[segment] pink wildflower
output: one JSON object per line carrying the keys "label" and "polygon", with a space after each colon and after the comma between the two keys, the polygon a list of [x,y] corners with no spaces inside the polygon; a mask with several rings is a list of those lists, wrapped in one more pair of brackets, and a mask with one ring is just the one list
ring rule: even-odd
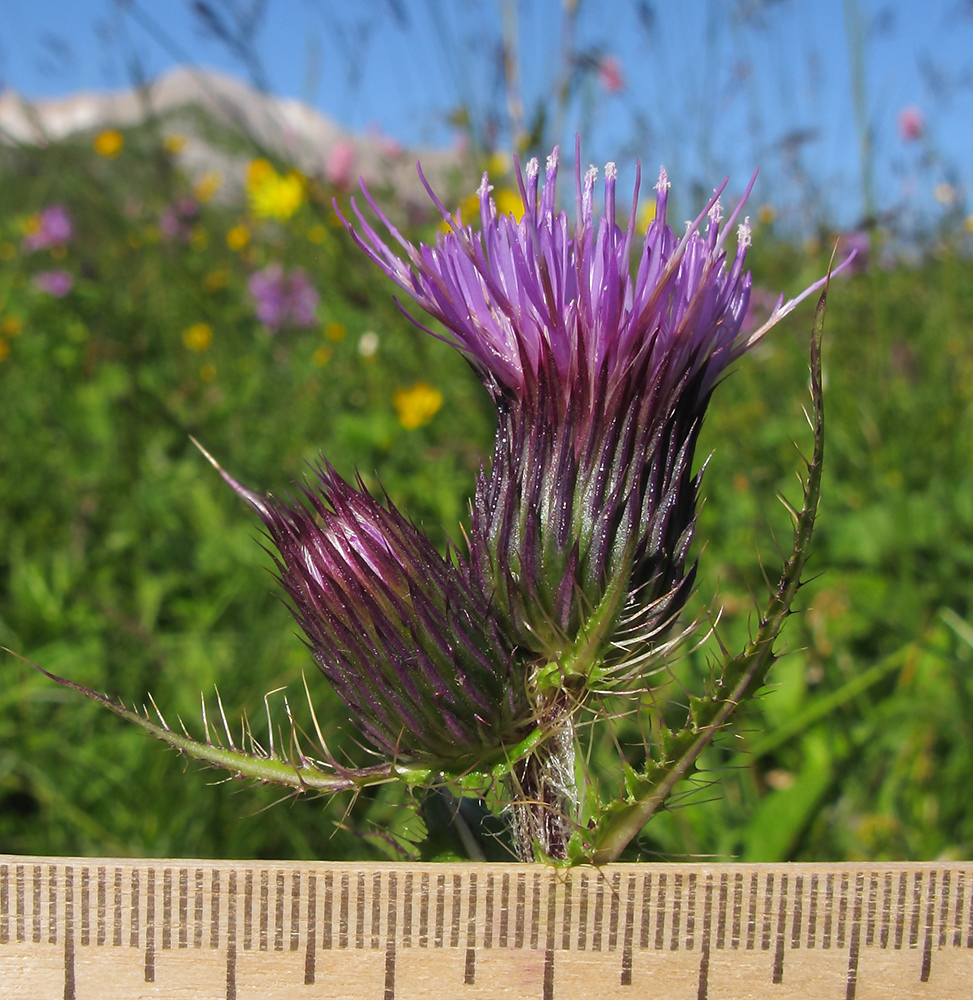
{"label": "pink wildflower", "polygon": [[62,298],[70,292],[73,286],[73,276],[65,270],[40,271],[32,279],[33,285],[40,290],[56,298]]}
{"label": "pink wildflower", "polygon": [[625,82],[620,61],[614,55],[606,54],[601,57],[598,64],[598,78],[603,87],[610,93],[615,94],[619,93],[625,89]]}
{"label": "pink wildflower", "polygon": [[325,161],[324,172],[328,181],[337,187],[347,187],[352,179],[356,156],[354,147],[348,140],[342,140],[333,146],[328,153]]}
{"label": "pink wildflower", "polygon": [[898,131],[903,142],[911,142],[919,140],[925,132],[925,120],[921,111],[916,106],[906,106],[900,112],[898,118]]}

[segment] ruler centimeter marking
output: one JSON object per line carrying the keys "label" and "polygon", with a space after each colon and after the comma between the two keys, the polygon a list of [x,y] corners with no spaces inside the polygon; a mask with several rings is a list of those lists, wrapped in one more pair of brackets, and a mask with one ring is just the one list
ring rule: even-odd
{"label": "ruler centimeter marking", "polygon": [[[691,958],[697,1000],[708,1000],[714,963],[765,953],[762,967],[772,985],[785,983],[799,953],[843,953],[841,981],[845,1000],[856,1000],[866,953],[906,954],[901,996],[934,978],[940,956],[955,953],[964,957],[963,984],[973,979],[973,865],[618,865],[562,871],[531,865],[442,865],[99,860],[0,857],[0,977],[20,961],[56,971],[64,1000],[88,1000],[82,968],[93,955],[137,967],[140,979],[161,989],[172,955],[186,954],[220,970],[220,998],[237,1000],[259,957],[295,955],[298,985],[310,986],[340,972],[342,955],[374,954],[382,983],[361,999],[396,1000],[397,966],[409,956],[458,954],[456,995],[477,984],[481,965],[498,952],[537,955],[536,990],[515,994],[556,1000],[560,968],[569,954],[599,961],[599,981],[631,988],[645,966],[639,956],[671,954]],[[651,975],[655,990],[664,982],[661,964]]]}

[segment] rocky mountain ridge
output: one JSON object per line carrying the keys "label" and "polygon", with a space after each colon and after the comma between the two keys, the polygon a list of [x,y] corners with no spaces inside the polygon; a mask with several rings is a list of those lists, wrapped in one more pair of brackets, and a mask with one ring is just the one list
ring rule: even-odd
{"label": "rocky mountain ridge", "polygon": [[403,202],[428,203],[414,166],[418,159],[433,187],[439,187],[461,168],[461,156],[456,150],[420,149],[407,150],[378,132],[352,133],[300,100],[262,93],[237,78],[211,71],[179,66],[142,87],[112,92],[79,92],[62,98],[30,100],[9,89],[0,94],[0,142],[33,145],[42,145],[109,128],[134,127],[154,117],[165,134],[178,133],[186,139],[177,156],[191,177],[215,170],[224,175],[227,195],[241,188],[248,156],[213,141],[213,124],[248,138],[254,149],[267,151],[311,176],[322,176],[338,186],[356,186],[358,175],[372,186],[392,188]]}

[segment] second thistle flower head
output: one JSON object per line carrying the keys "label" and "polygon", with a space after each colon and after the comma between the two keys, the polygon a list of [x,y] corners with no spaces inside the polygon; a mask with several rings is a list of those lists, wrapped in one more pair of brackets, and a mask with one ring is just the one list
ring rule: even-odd
{"label": "second thistle flower head", "polygon": [[740,333],[752,285],[744,266],[751,233],[746,219],[738,226],[733,254],[724,247],[747,195],[722,227],[721,187],[681,238],[667,224],[668,181],[664,169],[656,186],[656,209],[633,272],[638,183],[627,220],[616,222],[616,169],[610,162],[605,169],[604,211],[595,216],[595,167],[582,174],[576,155],[574,222],[556,204],[558,149],[548,158],[543,188],[536,159],[518,177],[525,211],[520,220],[497,211],[486,174],[479,190],[479,228],[451,215],[431,193],[448,226],[432,246],[411,244],[362,190],[404,255],[399,256],[355,207],[361,233],[348,225],[355,239],[383,271],[450,332],[445,338],[465,354],[497,403],[499,423],[492,466],[479,476],[472,512],[470,577],[535,677],[543,667],[557,686],[572,678],[585,684],[612,671],[615,663],[633,664],[672,622],[686,600],[694,574],[686,559],[693,531],[698,477],[691,472],[695,446],[709,396],[724,370],[816,286],[784,305],[782,297],[767,323],[753,333]]}
{"label": "second thistle flower head", "polygon": [[325,463],[315,470],[315,483],[303,487],[304,503],[286,503],[251,492],[220,469],[226,482],[257,510],[279,554],[275,561],[293,613],[322,672],[352,712],[353,720],[370,742],[389,756],[453,769],[483,764],[528,733],[533,718],[522,687],[513,683],[511,649],[489,612],[488,602],[471,587],[467,577],[437,551],[431,542],[390,504],[384,507],[367,493],[359,480],[357,490]]}

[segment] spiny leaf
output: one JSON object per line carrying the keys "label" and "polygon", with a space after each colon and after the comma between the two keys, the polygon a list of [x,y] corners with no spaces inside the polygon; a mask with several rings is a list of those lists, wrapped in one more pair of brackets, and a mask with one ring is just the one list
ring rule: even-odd
{"label": "spiny leaf", "polygon": [[395,764],[384,764],[369,768],[351,769],[329,762],[323,767],[302,755],[296,763],[273,755],[260,753],[256,742],[253,754],[215,744],[210,740],[208,726],[206,742],[202,742],[172,730],[156,707],[161,724],[154,723],[148,717],[82,685],[54,674],[11,651],[7,650],[62,686],[75,690],[149,733],[185,755],[213,766],[231,771],[235,777],[246,778],[293,787],[298,792],[312,790],[334,793],[389,781],[401,777]]}
{"label": "spiny leaf", "polygon": [[[803,502],[795,521],[792,551],[783,568],[779,582],[761,618],[757,633],[741,654],[725,662],[712,701],[713,708],[694,698],[686,726],[677,732],[665,731],[662,741],[662,760],[648,763],[643,781],[631,800],[612,802],[594,818],[592,827],[574,837],[567,863],[605,864],[615,860],[661,805],[677,782],[687,775],[702,752],[741,702],[760,688],[775,657],[772,647],[790,611],[809,552],[819,500],[824,453],[824,407],[821,371],[821,350],[828,286],[826,282],[815,312],[810,345],[810,374],[814,439],[812,457],[807,463],[807,477],[803,484]],[[633,781],[626,781],[631,791]]]}

